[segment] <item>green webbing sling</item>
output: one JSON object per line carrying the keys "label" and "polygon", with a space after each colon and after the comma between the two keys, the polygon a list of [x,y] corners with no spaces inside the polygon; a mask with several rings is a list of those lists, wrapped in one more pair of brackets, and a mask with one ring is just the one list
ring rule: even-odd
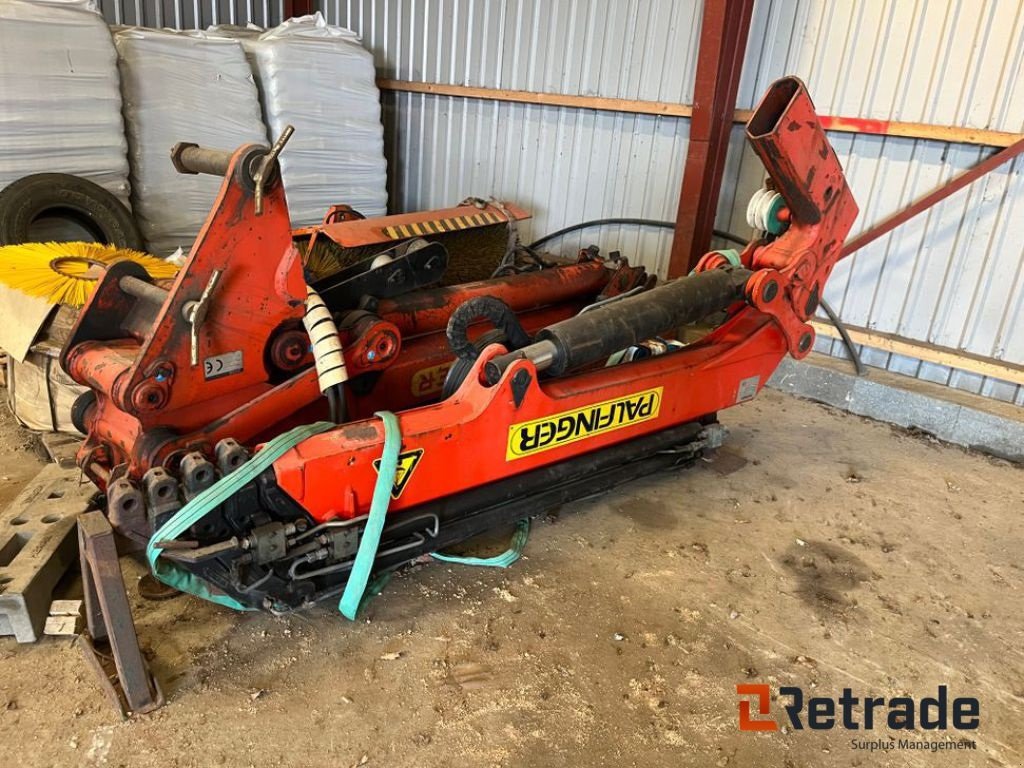
{"label": "green webbing sling", "polygon": [[525,519],[518,522],[509,547],[504,553],[488,558],[448,555],[440,553],[432,553],[432,557],[443,562],[473,566],[508,568],[519,559],[528,540],[530,525],[529,519]]}
{"label": "green webbing sling", "polygon": [[400,423],[392,412],[382,411],[375,414],[384,421],[385,436],[384,446],[367,521],[362,533],[353,567],[338,606],[339,611],[348,619],[355,620],[364,596],[379,545],[396,475],[401,444]]}
{"label": "green webbing sling", "polygon": [[[245,463],[191,500],[168,520],[152,537],[146,551],[148,561],[155,576],[167,585],[209,601],[238,610],[253,610],[173,562],[158,559],[163,550],[157,543],[177,538],[267,469],[281,456],[300,442],[336,426],[329,422],[319,422],[294,429],[273,439]],[[338,607],[346,618],[354,621],[365,600],[378,594],[391,574],[387,573],[370,585],[369,580],[385,523],[401,447],[401,432],[398,418],[392,412],[382,411],[374,414],[383,420],[385,435],[383,451],[366,524],[362,533],[354,564]],[[445,562],[478,566],[507,568],[519,558],[528,539],[529,520],[522,520],[517,525],[510,548],[500,555],[490,558],[462,557],[434,553],[434,558]]]}
{"label": "green webbing sling", "polygon": [[162,582],[176,589],[237,610],[254,610],[231,597],[222,593],[204,580],[186,570],[176,563],[158,559],[163,550],[157,543],[176,539],[268,468],[281,456],[303,440],[337,426],[329,422],[318,422],[295,428],[274,438],[250,459],[191,500],[177,512],[152,536],[146,549],[147,560],[154,575]]}

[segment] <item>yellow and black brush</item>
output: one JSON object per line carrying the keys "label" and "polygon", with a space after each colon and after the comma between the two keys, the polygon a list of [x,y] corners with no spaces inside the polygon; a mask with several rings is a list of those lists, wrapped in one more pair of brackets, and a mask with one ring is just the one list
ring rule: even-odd
{"label": "yellow and black brush", "polygon": [[81,307],[87,300],[96,282],[109,264],[126,259],[140,264],[153,279],[169,279],[177,274],[178,266],[141,252],[103,244],[79,242],[51,243],[28,243],[0,247],[0,282],[25,294],[42,298],[50,303]]}

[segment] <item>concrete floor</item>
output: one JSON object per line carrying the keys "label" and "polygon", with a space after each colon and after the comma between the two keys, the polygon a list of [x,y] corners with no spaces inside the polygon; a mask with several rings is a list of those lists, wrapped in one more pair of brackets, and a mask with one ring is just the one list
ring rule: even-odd
{"label": "concrete floor", "polygon": [[[0,638],[0,752],[6,765],[207,766],[693,766],[1021,765],[1024,761],[1023,476],[1019,468],[769,391],[757,400],[722,414],[732,436],[716,459],[566,507],[534,528],[526,557],[507,571],[430,564],[406,571],[371,605],[365,620],[352,625],[326,609],[289,618],[238,614],[189,598],[145,604],[133,592],[137,626],[170,699],[164,710],[135,722],[118,722],[69,641],[52,639],[28,647]],[[855,750],[865,731],[738,731],[736,683],[800,685],[809,696],[818,695],[929,696],[943,683],[953,696],[976,696],[982,706],[975,751],[940,752]],[[8,417],[0,425],[0,500],[11,498],[33,470],[34,457]],[[916,731],[911,740],[957,739],[962,734]],[[874,739],[900,734],[881,728],[868,735]]]}

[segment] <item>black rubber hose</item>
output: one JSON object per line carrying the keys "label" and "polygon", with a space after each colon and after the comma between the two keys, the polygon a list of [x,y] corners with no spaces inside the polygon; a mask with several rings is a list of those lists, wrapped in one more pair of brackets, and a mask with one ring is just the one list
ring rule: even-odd
{"label": "black rubber hose", "polygon": [[335,384],[328,388],[325,393],[329,406],[329,417],[332,423],[339,424],[344,424],[347,420],[347,403],[343,384]]}
{"label": "black rubber hose", "polygon": [[446,331],[450,349],[458,358],[474,362],[481,352],[468,338],[468,329],[471,324],[480,319],[486,319],[494,327],[504,332],[511,349],[518,349],[530,343],[530,338],[523,329],[516,315],[506,303],[492,296],[480,296],[462,303],[450,316]]}
{"label": "black rubber hose", "polygon": [[328,387],[324,394],[328,402],[329,410],[329,420],[335,424],[339,424],[339,418],[336,393],[333,387]]}
{"label": "black rubber hose", "polygon": [[348,409],[344,384],[335,384],[334,388],[336,392],[337,408],[337,413],[338,423],[342,424],[348,422]]}
{"label": "black rubber hose", "polygon": [[848,330],[830,305],[823,298],[818,301],[820,306],[839,333],[842,340],[849,354],[854,365],[857,376],[863,376],[868,372],[860,357],[859,352],[849,335]]}
{"label": "black rubber hose", "polygon": [[[613,217],[586,221],[563,228],[544,236],[530,244],[529,248],[534,249],[547,242],[575,231],[602,225],[628,225],[645,226],[668,229],[675,229],[676,223],[670,221],[640,218],[617,218]],[[853,362],[857,376],[864,376],[867,372],[858,351],[851,339],[845,326],[831,307],[821,298],[820,304],[830,321],[836,328]],[[721,239],[743,246],[747,245],[748,241],[737,235],[723,230],[713,229],[713,235]]]}
{"label": "black rubber hose", "polygon": [[[642,218],[622,217],[614,217],[590,220],[569,226],[548,234],[530,244],[527,248],[534,249],[551,240],[576,231],[597,226],[610,225],[631,225],[670,229],[675,229],[677,223],[669,221]],[[749,242],[729,232],[715,229],[712,233],[717,237],[745,246]]]}
{"label": "black rubber hose", "polygon": [[[452,362],[443,384],[441,398],[446,399],[455,393],[469,374],[477,358],[467,359],[456,357]],[[497,329],[493,329],[480,335],[473,344],[480,352],[489,344],[493,343],[506,344],[507,340],[504,331]]]}

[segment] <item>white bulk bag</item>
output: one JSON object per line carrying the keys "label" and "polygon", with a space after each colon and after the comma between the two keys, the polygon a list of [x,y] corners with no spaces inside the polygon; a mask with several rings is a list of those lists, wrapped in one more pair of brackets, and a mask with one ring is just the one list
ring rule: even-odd
{"label": "white bulk bag", "polygon": [[263,125],[257,92],[244,51],[237,40],[203,32],[180,32],[139,28],[118,28],[113,35],[119,58],[131,171],[133,205],[139,225],[151,253],[165,258],[179,247],[188,252],[216,198],[223,179],[211,175],[177,174],[170,160],[170,147],[184,140],[205,148],[232,150],[245,143],[267,144],[266,130]]}
{"label": "white bulk bag", "polygon": [[106,188],[127,204],[128,198],[128,166],[122,118],[116,55],[107,24],[89,0],[0,0],[0,189],[25,176],[40,173],[66,173],[84,177]]}
{"label": "white bulk bag", "polygon": [[386,214],[386,167],[380,101],[372,55],[360,45],[358,36],[349,30],[327,24],[321,14],[291,19],[255,38],[248,30],[238,35],[257,78],[264,115],[272,139],[276,139],[289,123],[297,130],[280,157],[292,224],[297,227],[320,223],[330,205],[345,202],[368,217]]}

